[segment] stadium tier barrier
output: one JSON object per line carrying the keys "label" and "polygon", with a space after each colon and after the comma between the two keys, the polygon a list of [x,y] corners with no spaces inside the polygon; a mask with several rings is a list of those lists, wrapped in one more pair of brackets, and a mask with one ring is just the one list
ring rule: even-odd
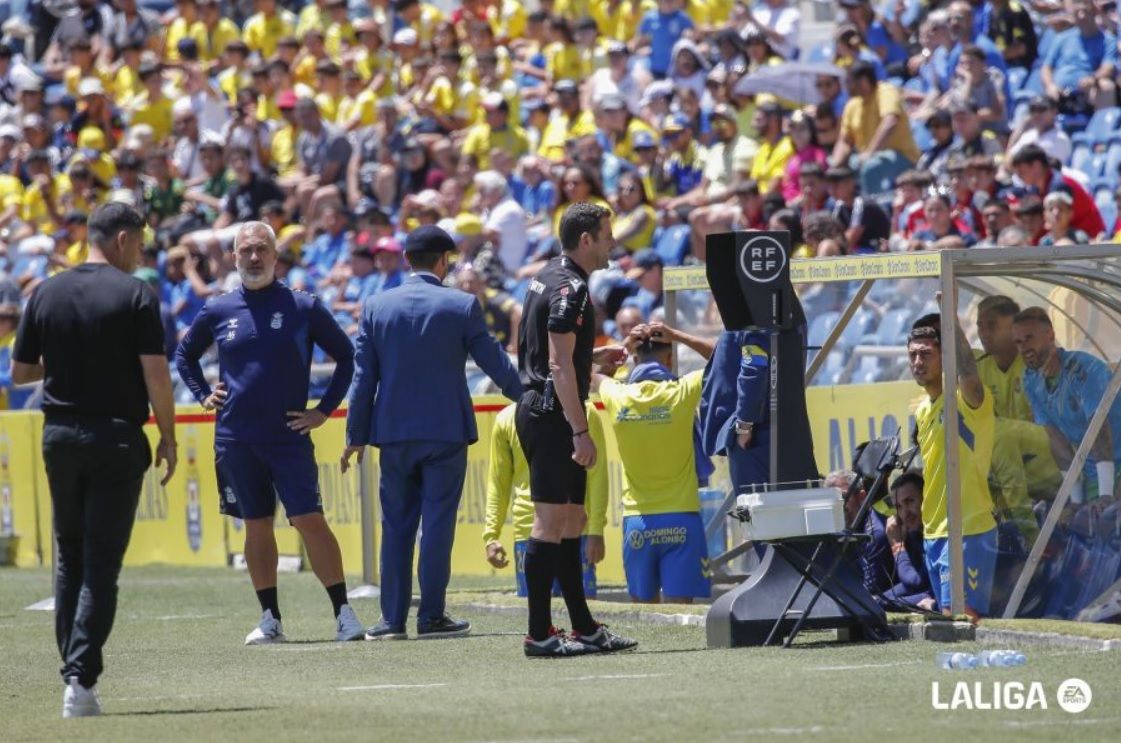
{"label": "stadium tier barrier", "polygon": [[[178,469],[166,488],[159,485],[160,474],[153,468],[146,477],[125,565],[164,564],[191,566],[221,566],[231,564],[241,552],[244,534],[239,521],[219,515],[213,451],[213,415],[182,407],[177,411]],[[16,534],[14,564],[20,566],[48,565],[51,560],[51,503],[41,456],[42,414],[32,411],[13,411],[0,414],[0,482],[4,531]],[[809,390],[809,402],[819,463],[840,467],[856,442],[893,430],[906,419],[916,389],[912,383],[840,387],[819,387]],[[355,574],[363,563],[362,498],[357,470],[342,474],[338,461],[344,445],[345,410],[339,410],[323,427],[313,432],[324,510],[339,540],[348,571]],[[453,556],[453,573],[465,575],[508,574],[513,582],[512,567],[498,572],[486,562],[482,543],[490,437],[495,415],[509,402],[497,395],[474,398],[480,441],[470,448],[467,479],[461,503]],[[607,557],[598,570],[600,581],[622,583],[622,466],[609,425],[605,426],[610,487],[606,533]],[[278,508],[278,542],[281,555],[300,556],[302,547],[298,536]],[[378,541],[380,528],[376,515],[377,449],[369,449],[366,460],[369,488],[375,503],[374,542]],[[727,490],[726,468],[720,466],[711,487]],[[153,423],[145,427],[154,447],[158,434]],[[508,527],[502,535],[509,550],[512,532]]]}

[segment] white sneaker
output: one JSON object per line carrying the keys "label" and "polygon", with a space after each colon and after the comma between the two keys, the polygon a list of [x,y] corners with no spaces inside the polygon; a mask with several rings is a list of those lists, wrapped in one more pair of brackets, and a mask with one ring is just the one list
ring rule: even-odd
{"label": "white sneaker", "polygon": [[95,687],[87,689],[80,684],[76,678],[70,678],[64,691],[63,700],[63,710],[62,715],[64,719],[83,717],[98,716],[102,712],[99,698]]}
{"label": "white sneaker", "polygon": [[365,629],[356,616],[351,606],[347,604],[340,607],[340,612],[336,620],[337,628],[336,641],[343,642],[360,640],[364,639],[365,633]]}
{"label": "white sneaker", "polygon": [[286,638],[283,632],[280,620],[274,618],[270,610],[264,610],[259,626],[246,636],[245,645],[261,645],[285,642]]}

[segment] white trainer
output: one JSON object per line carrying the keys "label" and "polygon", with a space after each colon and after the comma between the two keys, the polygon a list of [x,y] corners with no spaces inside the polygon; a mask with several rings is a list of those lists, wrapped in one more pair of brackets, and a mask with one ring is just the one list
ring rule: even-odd
{"label": "white trainer", "polygon": [[286,642],[286,638],[283,632],[280,620],[274,618],[270,610],[264,610],[259,626],[246,636],[245,645],[261,645]]}
{"label": "white trainer", "polygon": [[336,641],[343,642],[360,640],[364,639],[365,633],[365,628],[358,619],[350,604],[345,604],[340,608],[340,612],[336,620],[337,626]]}
{"label": "white trainer", "polygon": [[101,714],[102,710],[96,686],[88,689],[82,686],[76,678],[69,678],[64,691],[62,715],[64,719],[97,716]]}

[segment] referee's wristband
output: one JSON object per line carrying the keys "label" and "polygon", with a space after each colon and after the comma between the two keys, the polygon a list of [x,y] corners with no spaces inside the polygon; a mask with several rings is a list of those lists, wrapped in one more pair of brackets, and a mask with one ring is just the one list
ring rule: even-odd
{"label": "referee's wristband", "polygon": [[584,429],[578,432],[575,432],[572,434],[572,438],[576,438],[589,433],[589,429]]}

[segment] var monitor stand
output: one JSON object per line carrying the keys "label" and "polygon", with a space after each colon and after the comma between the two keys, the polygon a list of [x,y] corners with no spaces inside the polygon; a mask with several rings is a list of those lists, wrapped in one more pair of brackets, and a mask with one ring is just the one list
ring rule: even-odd
{"label": "var monitor stand", "polygon": [[[770,454],[766,480],[758,483],[732,482],[736,495],[760,487],[774,490],[801,488],[820,479],[815,461],[805,399],[806,319],[790,280],[790,240],[787,231],[740,231],[707,236],[707,278],[726,331],[753,329],[770,335],[769,356]],[[840,639],[874,639],[868,627],[884,625],[885,614],[865,589],[853,559],[843,559],[828,580],[828,589],[810,605],[816,586],[838,553],[835,543],[809,540],[780,545],[781,553],[768,543],[759,561],[743,582],[716,600],[707,614],[706,629],[708,647],[758,646],[783,640],[800,620],[805,629],[836,629]],[[808,573],[811,585],[802,591]]]}

